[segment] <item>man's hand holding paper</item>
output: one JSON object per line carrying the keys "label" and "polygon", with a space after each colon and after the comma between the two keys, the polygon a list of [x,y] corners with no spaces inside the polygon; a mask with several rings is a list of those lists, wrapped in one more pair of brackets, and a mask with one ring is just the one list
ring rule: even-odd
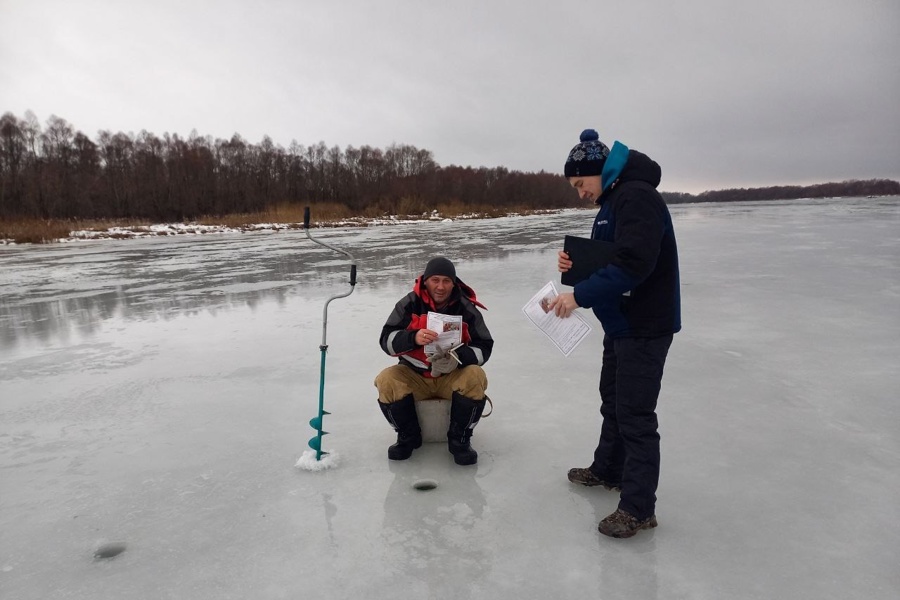
{"label": "man's hand holding paper", "polygon": [[[575,310],[578,306],[572,293],[560,294],[551,280],[541,288],[526,304],[522,309],[527,318],[545,334],[564,355],[568,356],[589,332],[591,328]],[[563,318],[571,316],[575,318]]]}
{"label": "man's hand holding paper", "polygon": [[574,297],[574,293],[569,292],[565,292],[557,295],[549,304],[549,308],[560,318],[567,318],[579,307]]}

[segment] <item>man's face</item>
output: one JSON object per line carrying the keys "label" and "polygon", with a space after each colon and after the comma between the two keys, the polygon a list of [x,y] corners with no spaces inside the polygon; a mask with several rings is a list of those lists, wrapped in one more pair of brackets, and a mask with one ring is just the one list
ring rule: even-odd
{"label": "man's face", "polygon": [[569,178],[570,185],[578,192],[579,196],[582,200],[589,200],[596,203],[602,191],[601,177],[597,174],[596,176],[574,177]]}
{"label": "man's face", "polygon": [[454,283],[452,279],[446,276],[438,275],[433,275],[424,282],[428,293],[437,305],[441,305],[447,301],[454,287]]}

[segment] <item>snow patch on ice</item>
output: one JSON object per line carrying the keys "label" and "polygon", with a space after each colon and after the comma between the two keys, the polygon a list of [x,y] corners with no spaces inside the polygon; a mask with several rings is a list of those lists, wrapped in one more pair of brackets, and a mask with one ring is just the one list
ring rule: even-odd
{"label": "snow patch on ice", "polygon": [[298,460],[294,467],[302,470],[313,471],[320,471],[339,466],[340,461],[340,457],[336,452],[331,452],[321,457],[321,460],[316,460],[316,451],[312,450],[306,450]]}

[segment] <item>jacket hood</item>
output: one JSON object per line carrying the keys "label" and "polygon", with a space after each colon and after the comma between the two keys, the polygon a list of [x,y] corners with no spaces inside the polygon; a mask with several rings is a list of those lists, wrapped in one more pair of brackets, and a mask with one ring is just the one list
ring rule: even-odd
{"label": "jacket hood", "polygon": [[630,150],[622,142],[616,141],[604,166],[601,178],[603,186],[600,196],[595,199],[594,205],[602,205],[608,192],[614,189],[621,183],[628,181],[643,181],[656,188],[661,180],[661,168],[657,163],[644,154],[635,150]]}
{"label": "jacket hood", "polygon": [[628,160],[621,172],[616,182],[613,183],[613,187],[619,183],[626,181],[643,181],[657,188],[661,180],[661,168],[659,164],[641,152],[634,150],[629,150]]}

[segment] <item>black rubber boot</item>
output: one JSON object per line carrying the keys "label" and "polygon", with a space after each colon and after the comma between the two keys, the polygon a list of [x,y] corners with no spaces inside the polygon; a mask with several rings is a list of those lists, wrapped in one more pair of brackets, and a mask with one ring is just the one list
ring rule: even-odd
{"label": "black rubber boot", "polygon": [[473,429],[480,419],[485,406],[485,400],[476,401],[455,391],[452,396],[450,415],[450,423],[448,433],[448,451],[453,454],[456,464],[463,465],[477,464],[477,452],[470,446],[470,439],[473,434]]}
{"label": "black rubber boot", "polygon": [[422,438],[413,395],[409,394],[397,402],[386,404],[379,402],[380,407],[385,417],[398,434],[396,443],[390,446],[388,450],[388,458],[392,460],[407,460],[414,450],[422,446]]}

